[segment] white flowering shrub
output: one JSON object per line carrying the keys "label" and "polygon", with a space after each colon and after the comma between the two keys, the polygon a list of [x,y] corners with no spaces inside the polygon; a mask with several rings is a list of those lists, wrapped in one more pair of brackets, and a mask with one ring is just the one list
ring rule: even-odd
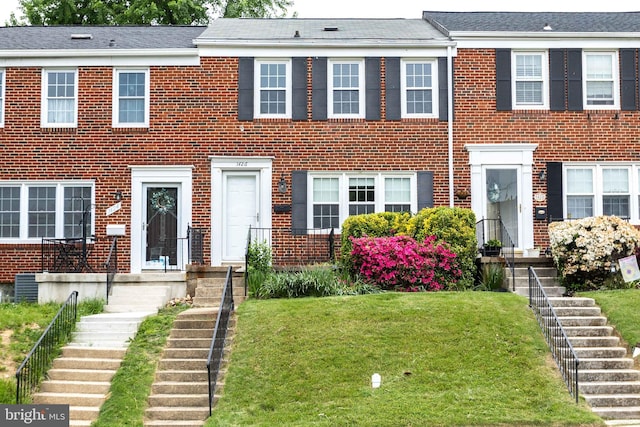
{"label": "white flowering shrub", "polygon": [[640,232],[632,225],[616,216],[600,216],[562,222],[552,222],[548,227],[552,256],[565,286],[573,290],[598,289],[611,275],[611,266],[616,260],[636,253],[636,248],[640,246]]}

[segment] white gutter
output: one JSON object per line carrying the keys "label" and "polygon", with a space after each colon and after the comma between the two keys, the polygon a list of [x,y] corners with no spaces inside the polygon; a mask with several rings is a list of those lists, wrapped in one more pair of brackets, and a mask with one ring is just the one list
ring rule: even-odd
{"label": "white gutter", "polygon": [[447,111],[448,145],[449,181],[449,193],[450,207],[454,207],[454,183],[453,136],[453,75],[452,52],[451,46],[447,46],[447,80],[448,84],[447,93],[448,101],[447,105],[448,113]]}

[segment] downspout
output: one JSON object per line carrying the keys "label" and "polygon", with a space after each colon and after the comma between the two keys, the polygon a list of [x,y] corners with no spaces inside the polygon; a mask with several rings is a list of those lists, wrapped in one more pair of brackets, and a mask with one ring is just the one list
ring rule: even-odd
{"label": "downspout", "polygon": [[447,113],[448,141],[448,159],[449,181],[449,193],[450,207],[454,207],[454,161],[453,154],[454,156],[453,147],[453,77],[452,50],[451,46],[447,46],[447,80],[448,84],[447,93],[448,100],[447,105],[448,112]]}

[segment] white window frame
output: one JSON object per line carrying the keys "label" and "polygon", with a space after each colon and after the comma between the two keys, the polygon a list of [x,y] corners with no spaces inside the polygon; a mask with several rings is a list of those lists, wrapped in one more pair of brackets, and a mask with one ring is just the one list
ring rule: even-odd
{"label": "white window frame", "polygon": [[315,178],[337,178],[339,195],[338,199],[339,219],[339,223],[338,227],[341,228],[343,223],[349,216],[349,178],[373,178],[375,187],[375,213],[385,212],[385,178],[409,178],[410,182],[410,212],[417,212],[417,174],[414,172],[372,172],[368,173],[362,172],[310,172],[308,176],[307,186],[308,190],[307,199],[307,228],[314,229],[314,223],[313,208],[314,204],[313,193],[313,183]]}
{"label": "white window frame", "polygon": [[[343,58],[339,59],[328,59],[327,74],[328,80],[327,89],[328,101],[327,110],[329,118],[365,118],[366,111],[365,94],[366,85],[365,84],[365,63],[364,59],[354,59]],[[358,113],[334,113],[334,90],[339,90],[342,88],[335,88],[333,82],[334,73],[333,72],[333,66],[337,64],[358,64]],[[356,88],[352,88],[352,90],[356,90]]]}
{"label": "white window frame", "polygon": [[[150,72],[148,68],[114,68],[113,72],[112,91],[112,127],[117,128],[148,128],[150,125]],[[145,82],[144,107],[144,117],[143,122],[120,122],[120,108],[119,102],[121,97],[120,93],[119,78],[121,73],[140,73],[144,74]]]}
{"label": "white window frame", "polygon": [[[588,169],[592,170],[593,178],[593,195],[593,216],[599,216],[603,215],[604,205],[603,199],[605,195],[617,195],[629,196],[629,222],[633,224],[640,224],[640,164],[626,163],[610,162],[608,163],[568,163],[563,165],[563,208],[566,217],[567,213],[567,196],[572,195],[567,193],[567,171],[570,169]],[[628,192],[612,193],[604,193],[603,171],[608,169],[626,169],[628,172]]]}
{"label": "white window frame", "polygon": [[[617,51],[583,51],[582,56],[582,60],[583,74],[582,78],[583,100],[584,110],[616,110],[620,108],[620,95],[619,56]],[[612,91],[613,100],[611,105],[597,105],[589,104],[587,89],[588,83],[594,81],[611,81],[613,86]],[[612,79],[588,79],[587,58],[590,56],[601,56],[604,55],[609,55],[612,59]]]}
{"label": "white window frame", "polygon": [[[511,81],[512,89],[512,108],[515,110],[519,109],[534,110],[549,110],[549,66],[548,51],[512,51],[511,66],[511,73],[512,77]],[[542,99],[540,104],[526,103],[518,103],[517,98],[517,82],[541,82]],[[521,56],[539,56],[541,59],[541,77],[518,77],[517,72],[517,58]]]}
{"label": "white window frame", "polygon": [[[256,59],[254,67],[254,117],[259,118],[292,118],[292,64],[290,59]],[[271,90],[274,88],[261,88],[261,65],[268,64],[284,64],[285,66],[286,80],[284,89],[285,91],[285,113],[281,114],[265,113],[261,113],[260,107],[261,99],[261,92],[264,90]],[[279,88],[276,90],[283,90]]]}
{"label": "white window frame", "polygon": [[6,94],[6,69],[0,67],[0,86],[1,84],[0,93],[0,128],[4,127],[5,123],[5,109],[6,104],[5,100]]}
{"label": "white window frame", "polygon": [[[76,128],[78,120],[78,99],[79,95],[78,91],[79,87],[78,80],[78,70],[74,68],[48,68],[42,69],[41,88],[41,128]],[[48,78],[50,73],[73,73],[74,78],[73,119],[71,122],[49,122],[48,117],[49,110],[48,105],[48,83],[49,79]]]}
{"label": "white window frame", "polygon": [[[401,114],[403,118],[439,118],[439,100],[438,96],[439,92],[438,84],[439,80],[438,71],[438,64],[436,59],[401,59]],[[431,90],[432,113],[408,113],[407,102],[407,93],[411,90]],[[431,86],[419,86],[407,87],[407,66],[412,64],[427,64],[431,65]]]}
{"label": "white window frame", "polygon": [[92,181],[66,181],[62,182],[54,181],[0,181],[0,186],[5,187],[20,187],[20,228],[19,237],[15,238],[0,238],[0,244],[30,244],[41,243],[41,237],[29,237],[29,189],[36,187],[56,187],[55,216],[55,236],[46,238],[64,238],[64,190],[68,187],[91,187],[91,205],[92,209],[90,231],[91,236],[95,234],[95,201],[95,183]]}

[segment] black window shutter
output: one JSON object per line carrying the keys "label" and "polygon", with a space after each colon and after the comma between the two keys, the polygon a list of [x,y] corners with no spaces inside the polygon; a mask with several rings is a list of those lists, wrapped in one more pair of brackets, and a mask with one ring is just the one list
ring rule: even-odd
{"label": "black window shutter", "polygon": [[303,57],[296,57],[292,59],[292,120],[307,120],[307,59]]}
{"label": "black window shutter", "polygon": [[564,217],[563,207],[562,172],[562,162],[547,162],[546,166],[547,172],[547,213],[549,221],[558,220],[562,220]]}
{"label": "black window shutter", "polygon": [[249,121],[253,120],[254,106],[254,57],[239,57],[238,76],[238,120],[245,121]]}
{"label": "black window shutter", "polygon": [[399,57],[387,57],[385,60],[385,69],[386,73],[385,80],[386,108],[386,113],[385,118],[390,121],[401,120],[401,62]]}
{"label": "black window shutter", "polygon": [[381,96],[380,92],[381,88],[380,75],[380,58],[376,57],[367,57],[365,60],[365,116],[367,120],[380,120],[381,116],[380,110],[381,108]]}
{"label": "black window shutter", "polygon": [[417,206],[418,210],[425,208],[430,208],[434,206],[434,201],[433,176],[433,172],[429,171],[418,171],[417,174]]}
{"label": "black window shutter", "polygon": [[312,68],[312,120],[327,120],[327,57],[317,57],[313,59]]}
{"label": "black window shutter", "polygon": [[511,49],[496,49],[496,109],[499,111],[508,111],[512,109],[511,78]]}
{"label": "black window shutter", "polygon": [[549,54],[550,92],[549,96],[550,100],[550,110],[555,111],[564,111],[566,107],[565,73],[565,53],[564,49],[550,49]]}
{"label": "black window shutter", "polygon": [[567,77],[568,81],[567,92],[567,107],[569,111],[579,111],[583,110],[582,74],[582,49],[567,49]]}
{"label": "black window shutter", "polygon": [[301,235],[306,234],[306,230],[308,226],[307,221],[307,171],[292,171],[292,184],[291,188],[292,200],[292,233],[295,235]]}
{"label": "black window shutter", "polygon": [[447,58],[438,58],[438,83],[439,105],[439,120],[444,121],[448,120],[448,82],[449,82],[447,70]]}
{"label": "black window shutter", "polygon": [[621,88],[621,110],[626,111],[633,111],[637,109],[637,102],[638,88],[636,85],[636,49],[620,49]]}

